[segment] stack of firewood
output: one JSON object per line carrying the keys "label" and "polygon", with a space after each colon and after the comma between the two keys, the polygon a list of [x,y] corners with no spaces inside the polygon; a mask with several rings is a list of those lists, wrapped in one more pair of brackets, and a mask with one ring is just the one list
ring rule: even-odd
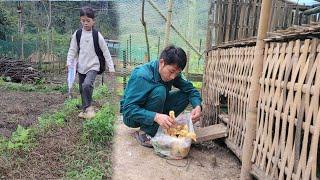
{"label": "stack of firewood", "polygon": [[20,82],[33,83],[42,78],[43,76],[41,72],[32,67],[32,64],[25,62],[27,61],[16,60],[11,58],[1,57],[0,58],[0,76],[4,77],[8,80],[12,81],[13,82]]}

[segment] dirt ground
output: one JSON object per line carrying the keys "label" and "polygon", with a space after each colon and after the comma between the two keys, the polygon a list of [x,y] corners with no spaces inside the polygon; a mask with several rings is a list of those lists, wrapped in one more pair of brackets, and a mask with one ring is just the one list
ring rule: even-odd
{"label": "dirt ground", "polygon": [[49,93],[29,92],[13,91],[2,89],[0,88],[1,93],[0,94],[0,134],[8,138],[14,130],[15,131],[19,123],[22,127],[27,127],[34,123],[37,120],[38,116],[45,112],[55,110],[62,105],[66,97],[66,96],[56,92]]}
{"label": "dirt ground", "polygon": [[[55,179],[64,177],[64,169],[65,164],[63,161],[64,157],[74,153],[74,149],[79,138],[78,133],[81,126],[81,122],[80,125],[75,121],[69,121],[72,123],[62,128],[55,128],[54,131],[50,131],[37,137],[38,146],[30,152],[25,154],[21,154],[13,155],[12,161],[8,162],[4,162],[4,164],[0,166],[0,171],[2,167],[2,176],[8,179]],[[3,158],[2,161],[6,161]]]}
{"label": "dirt ground", "polygon": [[213,142],[213,141],[196,145],[192,145],[191,150],[187,158],[182,160],[169,160],[162,158],[155,154],[153,149],[144,147],[138,144],[138,143],[130,134],[137,129],[131,129],[127,127],[118,119],[116,133],[114,141],[113,152],[113,179],[118,180],[128,179],[129,180],[155,179],[168,180],[174,179],[191,180],[208,180],[235,179],[239,179],[241,166],[239,161],[226,147],[221,144]]}
{"label": "dirt ground", "polygon": [[[209,142],[200,144],[192,145],[190,153],[186,159],[180,160],[166,160],[156,155],[152,149],[140,146],[130,134],[136,129],[131,129],[122,124],[121,120],[117,120],[116,133],[113,141],[112,152],[112,164],[113,170],[112,179],[118,180],[127,179],[163,179],[167,180],[176,179],[190,180],[222,179],[239,179],[241,166],[239,161],[232,152],[221,143]],[[82,124],[77,118],[67,119],[66,126],[53,129],[36,137],[39,145],[29,153],[25,154],[16,154],[10,163],[4,159],[0,159],[0,178],[5,177],[9,179],[19,179],[23,178],[34,179],[57,179],[65,177],[68,158],[75,158],[79,155],[85,161],[90,161],[91,157],[87,157],[84,152],[89,151],[90,147],[78,146]],[[58,93],[21,92],[4,90],[0,88],[1,92],[0,97],[0,133],[8,137],[16,128],[19,123],[25,127],[29,126],[36,121],[38,116],[47,111],[53,111],[63,104],[66,96]],[[110,158],[108,154],[103,153],[100,160],[106,160]],[[107,149],[100,152],[106,152],[112,145],[106,145]],[[108,174],[104,179],[111,179]],[[76,117],[75,113],[72,117]]]}

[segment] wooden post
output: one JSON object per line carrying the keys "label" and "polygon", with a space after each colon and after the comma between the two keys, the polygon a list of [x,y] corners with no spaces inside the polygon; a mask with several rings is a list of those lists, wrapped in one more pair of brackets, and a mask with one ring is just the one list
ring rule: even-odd
{"label": "wooden post", "polygon": [[129,36],[129,55],[128,60],[129,58],[129,63],[132,63],[132,42],[131,33]]}
{"label": "wooden post", "polygon": [[229,39],[231,28],[231,21],[232,5],[232,0],[228,0],[227,13],[226,23],[225,36],[224,41],[227,42],[229,41]]}
{"label": "wooden post", "polygon": [[254,0],[252,3],[252,9],[250,13],[249,20],[249,31],[248,36],[251,37],[254,35],[254,21],[256,17],[255,17],[257,5],[257,0]]}
{"label": "wooden post", "polygon": [[215,17],[213,18],[214,20],[214,35],[215,33],[214,38],[214,43],[215,41],[214,45],[218,45],[218,39],[219,25],[218,16],[219,18],[218,13],[219,11],[218,10],[219,6],[217,5],[219,5],[217,1],[214,2],[215,6]]}
{"label": "wooden post", "polygon": [[147,48],[147,62],[149,62],[151,57],[150,56],[150,52],[149,43],[147,29],[146,23],[144,19],[145,0],[143,0],[142,3],[142,8],[141,21],[144,28],[146,42]]}
{"label": "wooden post", "polygon": [[126,76],[127,61],[127,56],[126,51],[123,51],[123,90],[125,90],[126,86],[126,78],[127,74]]}
{"label": "wooden post", "polygon": [[241,1],[239,2],[240,14],[238,26],[239,27],[238,32],[237,39],[243,39],[243,34],[244,18],[245,4],[244,6],[243,1]]}
{"label": "wooden post", "polygon": [[248,110],[246,116],[247,118],[245,123],[246,129],[243,148],[241,174],[240,179],[244,180],[251,179],[250,171],[252,166],[251,158],[253,151],[253,142],[256,132],[257,105],[257,100],[258,102],[260,88],[259,79],[260,78],[263,66],[263,60],[264,46],[265,44],[263,39],[267,37],[268,25],[269,14],[271,6],[271,0],[262,0],[261,11],[260,15],[258,32],[256,45],[254,53],[253,67],[253,71],[251,79],[251,85],[249,93],[250,96],[249,101]]}
{"label": "wooden post", "polygon": [[21,3],[21,1],[18,2],[18,7],[17,11],[19,14],[19,33],[21,40],[21,49],[20,60],[24,60],[24,32],[23,17],[23,9]]}
{"label": "wooden post", "polygon": [[187,80],[189,77],[189,69],[190,59],[191,61],[190,57],[190,53],[191,52],[187,51],[187,61],[185,69],[184,69]]}
{"label": "wooden post", "polygon": [[170,35],[170,30],[171,22],[172,14],[173,0],[169,0],[168,5],[167,22],[166,20],[165,34],[164,47],[168,46]]}
{"label": "wooden post", "polygon": [[[206,38],[206,44],[205,46],[207,52],[212,46],[212,32],[214,20],[213,21],[214,17],[214,3],[212,0],[210,3],[210,7],[208,13],[208,22]],[[207,55],[206,57],[206,62],[207,60]]]}
{"label": "wooden post", "polygon": [[297,4],[295,11],[294,21],[294,25],[298,25],[299,21],[298,22],[299,14],[299,9]]}
{"label": "wooden post", "polygon": [[126,50],[126,57],[129,57],[129,39],[127,39]]}
{"label": "wooden post", "polygon": [[160,35],[158,38],[157,51],[157,56],[158,58],[157,59],[161,58],[160,57],[160,53],[159,55],[160,51]]}

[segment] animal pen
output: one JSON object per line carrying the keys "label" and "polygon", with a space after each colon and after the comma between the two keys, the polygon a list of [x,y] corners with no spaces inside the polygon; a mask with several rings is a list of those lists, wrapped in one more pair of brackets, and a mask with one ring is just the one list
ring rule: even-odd
{"label": "animal pen", "polygon": [[228,128],[228,136],[225,140],[226,144],[242,162],[241,179],[247,179],[253,175],[259,179],[317,179],[319,159],[317,155],[318,148],[320,121],[319,101],[320,95],[320,45],[319,40],[320,24],[314,22],[319,21],[319,14],[306,15],[308,7],[295,4],[282,0],[271,1],[267,0],[242,1],[226,0],[216,0],[211,5],[209,16],[208,41],[211,42],[211,36],[215,37],[215,46],[208,48],[202,93],[204,115],[201,126],[207,126],[220,123],[226,124]]}

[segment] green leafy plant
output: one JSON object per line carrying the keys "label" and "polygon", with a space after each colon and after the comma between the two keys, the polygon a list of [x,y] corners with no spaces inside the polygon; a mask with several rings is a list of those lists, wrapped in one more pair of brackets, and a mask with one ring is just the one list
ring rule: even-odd
{"label": "green leafy plant", "polygon": [[68,88],[67,84],[64,84],[57,86],[53,88],[53,90],[58,91],[62,93],[67,93],[68,92]]}
{"label": "green leafy plant", "polygon": [[84,139],[93,141],[95,143],[109,141],[111,141],[114,133],[114,132],[115,109],[108,105],[104,105],[101,109],[92,120],[88,120],[84,122],[83,129],[83,133]]}
{"label": "green leafy plant", "polygon": [[53,114],[46,114],[39,117],[39,121],[38,126],[40,127],[39,129],[45,130],[50,127],[54,125],[57,126],[63,126],[68,115],[69,116],[72,112],[76,111],[76,105],[81,102],[80,101],[79,99],[70,99],[66,100],[63,107],[58,111]]}
{"label": "green leafy plant", "polygon": [[10,150],[29,150],[33,137],[33,133],[32,135],[31,130],[29,127],[28,129],[21,127],[23,126],[18,125],[17,130],[14,132],[13,132],[12,136],[8,142],[7,143],[7,149]]}
{"label": "green leafy plant", "polygon": [[93,99],[100,99],[104,97],[108,96],[108,87],[106,85],[102,85],[98,87],[98,89],[97,87],[93,93]]}
{"label": "green leafy plant", "polygon": [[76,170],[68,172],[67,175],[69,178],[80,179],[102,179],[104,174],[104,173],[102,169],[103,168],[88,166],[81,172],[75,171]]}

